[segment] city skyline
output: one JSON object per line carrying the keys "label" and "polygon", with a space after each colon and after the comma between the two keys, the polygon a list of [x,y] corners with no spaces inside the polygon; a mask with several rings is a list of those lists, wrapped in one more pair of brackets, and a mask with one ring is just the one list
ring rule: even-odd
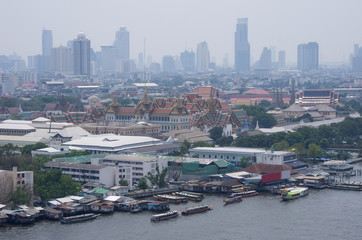
{"label": "city skyline", "polygon": [[[41,53],[41,32],[43,28],[53,31],[53,46],[65,45],[67,41],[74,38],[77,33],[82,31],[86,33],[95,51],[99,51],[101,45],[112,45],[115,32],[124,24],[130,33],[130,59],[137,59],[138,52],[143,52],[144,39],[146,38],[146,54],[153,56],[154,61],[161,62],[163,55],[177,55],[186,49],[196,51],[197,43],[204,41],[208,42],[211,58],[215,58],[217,64],[221,65],[225,54],[229,56],[229,65],[234,65],[234,42],[235,22],[237,18],[249,18],[249,39],[252,59],[251,63],[255,62],[261,54],[263,47],[270,46],[276,46],[276,51],[285,50],[290,62],[297,63],[297,45],[304,42],[318,42],[320,46],[320,62],[348,62],[349,54],[353,52],[353,44],[362,42],[362,33],[354,30],[352,26],[362,19],[357,10],[362,6],[361,1],[319,1],[309,5],[304,2],[295,3],[280,0],[274,1],[229,1],[225,3],[213,1],[176,1],[170,2],[158,0],[150,2],[144,1],[129,2],[111,1],[102,2],[92,1],[78,1],[74,3],[67,1],[62,4],[47,3],[47,1],[35,0],[30,3],[26,1],[6,1],[2,5],[3,13],[0,17],[0,28],[3,34],[0,40],[0,54],[9,55],[15,52],[25,59],[29,56]],[[16,20],[11,14],[15,12],[27,21]],[[10,28],[6,19],[12,19]],[[207,11],[200,11],[204,6]],[[334,30],[339,28],[338,35]],[[83,9],[80,14],[80,5]],[[352,18],[343,16],[354,16]]]}

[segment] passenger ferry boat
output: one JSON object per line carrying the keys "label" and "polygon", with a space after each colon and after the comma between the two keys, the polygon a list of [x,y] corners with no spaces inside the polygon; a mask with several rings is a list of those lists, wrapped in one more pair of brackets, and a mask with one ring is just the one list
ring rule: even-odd
{"label": "passenger ferry boat", "polygon": [[197,206],[191,207],[185,209],[185,210],[182,211],[182,215],[187,215],[192,214],[205,212],[212,209],[212,206],[206,205],[201,205]]}
{"label": "passenger ferry boat", "polygon": [[178,217],[182,211],[170,211],[165,213],[154,215],[151,217],[151,221],[156,222],[166,220],[173,218]]}
{"label": "passenger ferry boat", "polygon": [[231,198],[239,196],[245,197],[249,197],[259,195],[257,194],[259,193],[254,190],[250,191],[237,192],[229,194],[227,197]]}
{"label": "passenger ferry boat", "polygon": [[321,167],[322,169],[323,170],[328,172],[331,174],[339,172],[345,172],[353,170],[353,166],[349,164],[346,163],[346,161],[332,160],[330,161],[324,162]]}
{"label": "passenger ferry boat", "polygon": [[172,195],[164,194],[162,195],[154,195],[154,199],[155,198],[159,200],[165,200],[172,203],[184,203],[188,202],[188,199],[185,197],[178,196]]}
{"label": "passenger ferry boat", "polygon": [[224,200],[225,205],[226,204],[230,204],[238,202],[241,202],[243,197],[241,196],[238,196],[230,198]]}
{"label": "passenger ferry boat", "polygon": [[196,201],[200,201],[204,198],[202,196],[193,194],[192,193],[180,192],[176,192],[175,194],[179,196],[185,197],[189,200]]}
{"label": "passenger ferry boat", "polygon": [[64,217],[61,221],[62,224],[66,224],[78,222],[90,220],[97,218],[101,214],[97,214],[89,213],[90,214],[85,214],[72,216],[68,217]]}
{"label": "passenger ferry boat", "polygon": [[362,183],[360,182],[334,182],[328,187],[332,189],[343,190],[358,191],[362,191]]}
{"label": "passenger ferry boat", "polygon": [[292,188],[288,188],[282,191],[281,197],[283,201],[293,200],[301,197],[306,196],[309,194],[309,190],[308,188],[300,187],[296,187]]}

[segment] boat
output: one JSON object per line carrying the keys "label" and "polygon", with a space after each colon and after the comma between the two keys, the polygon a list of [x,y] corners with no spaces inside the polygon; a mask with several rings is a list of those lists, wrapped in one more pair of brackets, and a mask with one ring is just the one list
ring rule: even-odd
{"label": "boat", "polygon": [[252,190],[250,191],[245,191],[232,193],[227,196],[227,197],[231,198],[239,196],[245,197],[249,197],[258,195],[258,192],[254,191],[256,190]]}
{"label": "boat", "polygon": [[331,173],[329,174],[334,174],[342,172],[347,172],[353,170],[353,166],[349,164],[348,165],[346,161],[334,160],[330,160],[332,161],[325,162],[322,164],[321,169],[325,171]]}
{"label": "boat", "polygon": [[362,191],[362,183],[358,182],[335,182],[331,184],[328,187],[332,189],[343,190],[358,191]]}
{"label": "boat", "polygon": [[151,217],[151,221],[156,222],[166,220],[173,218],[178,217],[182,211],[170,211],[165,213],[154,215]]}
{"label": "boat", "polygon": [[154,201],[156,202],[151,202],[147,204],[147,209],[151,211],[158,212],[163,212],[168,211],[170,210],[169,205],[169,203],[168,202],[158,201]]}
{"label": "boat", "polygon": [[17,224],[31,224],[35,222],[35,217],[23,211],[18,211],[4,210],[1,212],[4,212],[8,217],[7,221],[10,223]]}
{"label": "boat", "polygon": [[63,219],[61,221],[62,224],[66,224],[78,222],[90,220],[97,218],[101,214],[97,214],[89,213],[90,214],[85,214],[72,216],[68,217],[63,217]]}
{"label": "boat", "polygon": [[198,205],[200,206],[196,206],[187,208],[186,209],[182,211],[182,215],[186,215],[198,213],[204,212],[212,209],[212,206],[206,205]]}
{"label": "boat", "polygon": [[238,202],[241,202],[243,197],[242,196],[238,196],[236,197],[228,198],[224,200],[225,205],[226,204],[230,204]]}
{"label": "boat", "polygon": [[181,192],[189,194],[199,196],[203,198],[204,196],[204,194],[195,192],[185,191],[183,191]]}
{"label": "boat", "polygon": [[154,199],[155,198],[159,200],[165,200],[172,203],[184,203],[188,202],[188,199],[185,197],[178,196],[172,195],[164,194],[162,195],[154,195]]}
{"label": "boat", "polygon": [[306,196],[309,194],[309,190],[308,188],[300,187],[295,187],[291,188],[288,188],[282,191],[281,197],[283,201],[293,200],[301,197]]}
{"label": "boat", "polygon": [[202,196],[193,194],[192,193],[180,192],[176,192],[175,194],[179,196],[185,197],[189,200],[196,201],[200,201],[204,198]]}

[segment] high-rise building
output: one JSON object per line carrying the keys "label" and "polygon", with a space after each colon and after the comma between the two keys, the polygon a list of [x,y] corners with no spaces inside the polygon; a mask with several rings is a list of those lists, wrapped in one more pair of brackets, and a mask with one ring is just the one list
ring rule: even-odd
{"label": "high-rise building", "polygon": [[318,43],[314,42],[310,42],[307,44],[299,44],[298,47],[298,69],[302,71],[313,71],[318,70],[319,60],[319,47]]}
{"label": "high-rise building", "polygon": [[279,51],[278,54],[278,67],[280,68],[284,68],[286,65],[286,52],[284,51]]}
{"label": "high-rise building", "polygon": [[85,34],[81,32],[81,33],[78,34],[77,39],[73,40],[73,73],[76,75],[85,75],[89,76],[91,72],[90,59],[91,52],[90,45],[90,40],[86,39],[86,38]]}
{"label": "high-rise building", "polygon": [[354,47],[354,52],[351,57],[352,71],[355,72],[362,72],[362,48],[359,47],[359,44],[355,44]]}
{"label": "high-rise building", "polygon": [[73,73],[73,57],[72,50],[64,46],[58,46],[60,47],[52,48],[51,53],[51,71],[53,72],[57,72],[66,74],[70,74]]}
{"label": "high-rise building", "polygon": [[173,56],[164,56],[163,58],[163,62],[162,66],[163,68],[163,72],[171,73],[176,72],[176,70],[174,58]]}
{"label": "high-rise building", "polygon": [[43,71],[46,72],[50,70],[50,60],[51,50],[53,47],[53,40],[52,31],[50,30],[43,29],[42,34],[42,59]]}
{"label": "high-rise building", "polygon": [[188,72],[194,72],[195,70],[195,53],[192,51],[186,51],[186,50],[180,54],[180,58],[183,70],[183,71]]}
{"label": "high-rise building", "polygon": [[250,45],[248,41],[248,18],[238,18],[237,21],[235,36],[235,71],[240,72],[246,72],[250,71]]}
{"label": "high-rise building", "polygon": [[120,28],[120,30],[116,32],[116,38],[114,42],[113,46],[117,48],[119,53],[119,58],[124,60],[128,60],[130,57],[130,52],[129,33],[126,29],[126,27],[122,25]]}
{"label": "high-rise building", "polygon": [[101,71],[104,72],[108,72],[112,73],[116,72],[120,72],[120,61],[118,53],[118,49],[113,46],[101,46],[101,53],[100,58],[101,65],[100,63]]}
{"label": "high-rise building", "polygon": [[196,60],[196,68],[197,72],[206,72],[209,68],[210,59],[210,55],[207,43],[206,41],[202,41],[204,42],[199,43],[197,47]]}
{"label": "high-rise building", "polygon": [[263,69],[270,70],[271,69],[272,61],[272,53],[271,49],[264,47],[258,63],[258,67],[259,69]]}

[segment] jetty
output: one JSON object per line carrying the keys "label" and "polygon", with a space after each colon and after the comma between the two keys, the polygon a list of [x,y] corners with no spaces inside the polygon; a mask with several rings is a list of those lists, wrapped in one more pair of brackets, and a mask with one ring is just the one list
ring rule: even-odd
{"label": "jetty", "polygon": [[126,194],[125,195],[125,196],[133,198],[142,198],[151,197],[155,195],[164,194],[168,194],[173,193],[179,191],[179,188],[175,187],[175,188],[157,189],[153,189],[142,191],[131,192]]}

